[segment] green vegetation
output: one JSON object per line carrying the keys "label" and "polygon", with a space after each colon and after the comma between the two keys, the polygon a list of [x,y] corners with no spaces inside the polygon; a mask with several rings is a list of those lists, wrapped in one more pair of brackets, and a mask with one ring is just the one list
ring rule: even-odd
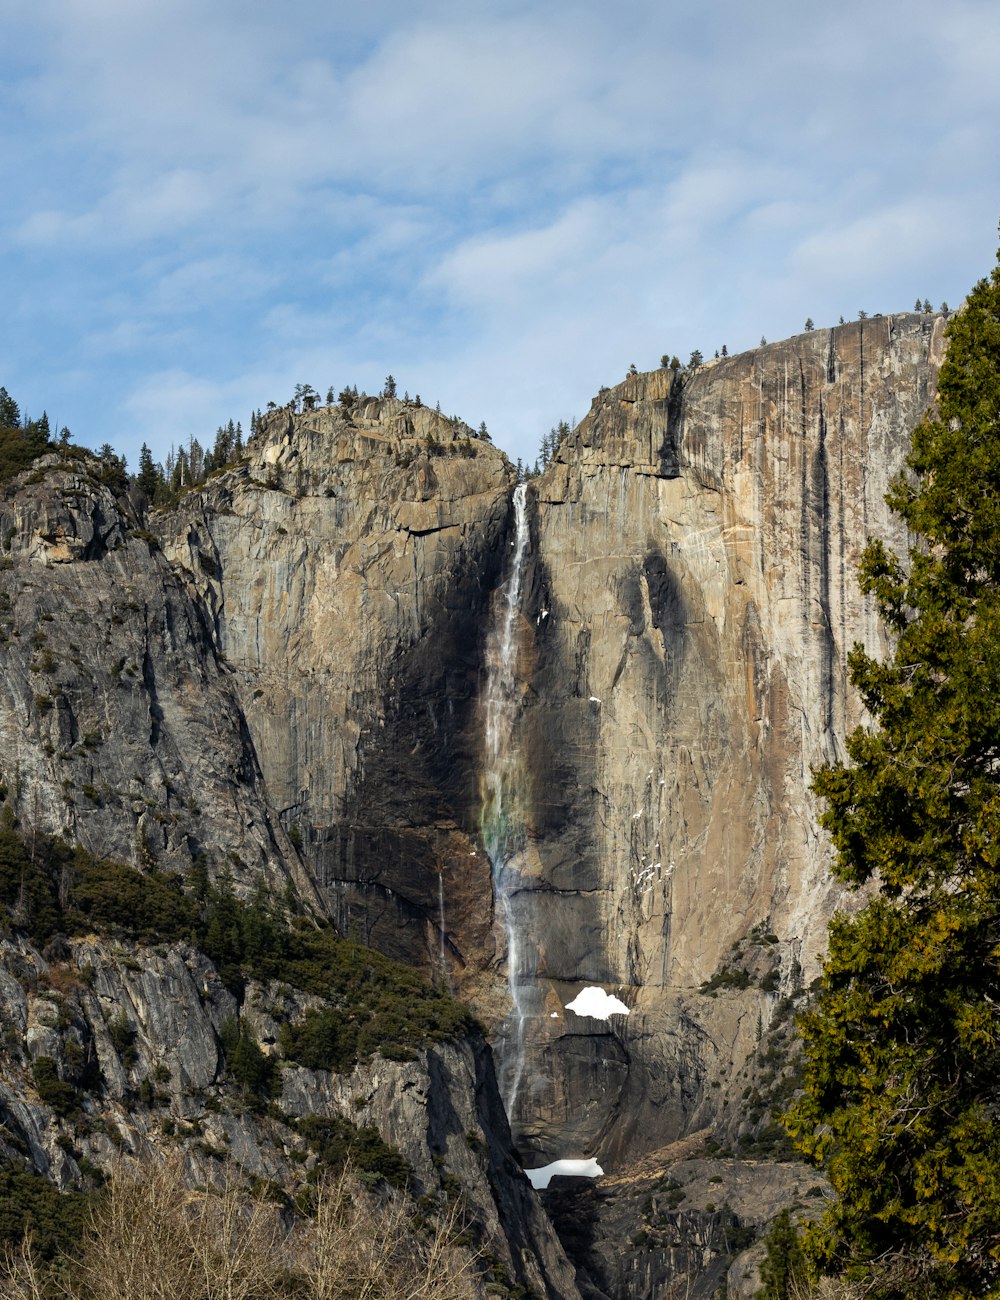
{"label": "green vegetation", "polygon": [[752,986],[753,981],[748,971],[743,966],[722,964],[712,975],[708,980],[703,982],[699,990],[703,994],[714,997],[718,991],[731,989],[744,990]]}
{"label": "green vegetation", "polygon": [[325,1118],[317,1116],[307,1116],[299,1121],[297,1128],[318,1156],[320,1162],[313,1174],[313,1181],[331,1171],[338,1171],[349,1165],[356,1171],[397,1188],[408,1187],[413,1172],[409,1164],[396,1149],[385,1143],[374,1126],[367,1125],[359,1127],[342,1117]]}
{"label": "green vegetation", "polygon": [[760,1268],[761,1288],[757,1293],[757,1300],[794,1300],[804,1292],[807,1273],[807,1260],[789,1210],[783,1209],[772,1224],[765,1239],[765,1253]]}
{"label": "green vegetation", "polygon": [[907,474],[895,482],[888,499],[917,540],[906,567],[877,542],[868,545],[860,576],[898,642],[894,657],[882,664],[855,647],[850,672],[876,725],[848,738],[849,762],[818,771],[813,788],[827,801],[823,821],[837,849],[839,878],[874,894],[859,912],[835,918],[818,1006],[801,1020],[805,1042],[805,1094],[788,1119],[801,1150],[826,1166],[837,1196],[806,1242],[820,1269],[861,1281],[868,1296],[976,1297],[999,1294],[1000,1278],[1000,1115],[997,1086],[1000,1075],[1000,580],[1000,265],[947,326],[947,357],[940,373],[938,407],[916,428]]}
{"label": "green vegetation", "polygon": [[50,1181],[41,1175],[25,1172],[12,1165],[0,1166],[0,1254],[15,1247],[28,1231],[31,1235],[33,1248],[39,1258],[45,1261],[73,1251],[87,1222],[90,1198],[87,1194],[72,1192],[60,1193]]}
{"label": "green vegetation", "polygon": [[56,1063],[51,1057],[42,1055],[36,1058],[32,1067],[32,1075],[35,1088],[42,1102],[50,1107],[59,1115],[65,1117],[73,1115],[79,1109],[80,1093],[70,1082],[62,1080],[58,1075]]}
{"label": "green vegetation", "polygon": [[532,465],[524,466],[520,460],[517,463],[517,473],[519,481],[534,478],[540,475],[557,453],[562,442],[571,433],[571,424],[563,419],[545,435],[541,439],[538,455]]}
{"label": "green vegetation", "polygon": [[34,421],[22,415],[19,405],[4,388],[0,388],[0,483],[8,481],[30,467],[38,457],[49,452],[59,452],[65,462],[84,461],[91,476],[117,492],[125,491],[131,481],[143,492],[150,504],[170,503],[185,488],[202,483],[212,473],[230,463],[241,459],[244,453],[243,434],[240,423],[229,422],[217,429],[211,449],[207,449],[195,438],[176,450],[171,449],[162,465],[154,460],[149,448],[143,443],[136,474],[129,476],[125,460],[106,442],[97,453],[90,453],[84,448],[71,445],[71,433],[64,426],[53,439],[46,413]]}
{"label": "green vegetation", "polygon": [[37,420],[23,419],[18,405],[5,388],[0,387],[0,483],[9,480],[31,465],[35,458],[56,447],[50,440],[49,421],[45,413]]}
{"label": "green vegetation", "polygon": [[[345,1070],[378,1051],[394,1060],[411,1056],[418,1047],[465,1036],[476,1024],[465,1007],[427,984],[417,972],[301,917],[291,923],[261,881],[248,900],[239,899],[228,875],[210,882],[204,863],[193,870],[186,886],[180,877],[97,859],[81,848],[39,833],[29,847],[15,829],[0,829],[0,918],[26,932],[36,944],[43,945],[55,936],[95,932],[145,943],[188,942],[203,951],[216,965],[227,986],[241,998],[246,980],[278,981],[325,998],[331,1007],[308,1014],[300,1025],[286,1027],[286,1055],[318,1068]],[[260,1050],[239,1032],[225,1047],[229,1071],[252,1093],[267,1093],[269,1063],[255,1055]],[[131,1047],[130,1028],[124,1024],[111,1026],[113,1039],[127,1055]]]}
{"label": "green vegetation", "polygon": [[[779,944],[779,937],[770,931],[768,919],[755,925],[745,937],[735,942],[716,970],[699,988],[700,993],[715,998],[721,990],[744,990],[755,986],[766,992],[776,992],[780,985],[779,959],[776,952],[766,970],[760,970],[762,962],[749,951],[754,948],[769,949]],[[752,964],[757,973],[752,973],[747,967]]]}
{"label": "green vegetation", "polygon": [[252,1033],[248,1032],[243,1024],[235,1016],[227,1018],[221,1027],[220,1038],[224,1053],[228,1072],[243,1088],[249,1097],[262,1097],[269,1094],[275,1073],[276,1063],[273,1059],[265,1056]]}

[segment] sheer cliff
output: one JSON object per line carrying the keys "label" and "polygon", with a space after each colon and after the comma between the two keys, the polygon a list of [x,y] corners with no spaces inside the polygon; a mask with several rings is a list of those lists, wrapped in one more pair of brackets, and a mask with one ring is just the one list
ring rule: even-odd
{"label": "sheer cliff", "polygon": [[[412,1193],[435,1206],[460,1192],[495,1279],[553,1297],[576,1297],[573,1273],[514,1155],[488,1049],[473,1025],[421,1034],[419,982],[370,965],[361,948],[309,948],[326,909],[363,937],[377,926],[328,889],[302,833],[307,811],[326,812],[345,791],[323,781],[327,761],[357,776],[357,737],[388,726],[399,745],[419,745],[419,734],[393,725],[412,706],[394,683],[413,641],[469,617],[462,592],[490,581],[434,538],[454,532],[461,546],[499,549],[507,507],[505,463],[499,454],[455,457],[455,476],[434,474],[424,447],[411,499],[388,486],[375,457],[365,458],[347,501],[337,499],[336,457],[324,443],[311,512],[305,472],[292,493],[279,486],[282,463],[265,442],[261,471],[251,460],[220,482],[215,530],[244,528],[233,548],[244,557],[248,604],[257,585],[274,596],[251,637],[274,654],[254,667],[226,635],[219,603],[221,560],[209,543],[202,498],[191,498],[181,526],[187,568],[166,556],[144,508],[85,453],[50,454],[6,487],[0,505],[4,553],[0,558],[0,1015],[0,1162],[39,1172],[63,1187],[94,1184],[120,1156],[180,1150],[190,1180],[211,1183],[223,1160],[290,1193],[324,1160],[324,1124],[342,1145],[360,1125],[399,1152],[409,1167]],[[410,587],[381,631],[366,611],[367,593],[327,590],[340,563],[360,575],[390,561],[385,516],[406,517],[399,537],[399,588]],[[395,841],[393,868],[401,872],[407,856],[402,772],[385,788],[384,835],[342,851],[353,862],[383,862],[381,845]],[[428,727],[452,680],[457,702],[470,694],[460,666],[475,644],[439,654],[428,691]],[[346,1054],[336,1046],[365,1019],[354,997],[333,996],[337,970],[376,992],[371,1032]],[[317,627],[281,624],[301,572],[326,621]],[[264,552],[296,509],[306,523],[286,569]],[[451,844],[452,829],[416,793],[408,808],[427,808],[412,841]],[[299,636],[324,635],[325,673],[301,654]],[[459,704],[442,710],[440,732],[459,735]],[[275,752],[302,761],[285,782]],[[305,682],[279,669],[300,657]],[[302,737],[317,738],[314,750],[297,751]]]}
{"label": "sheer cliff", "polygon": [[[534,891],[531,919],[540,985],[535,1092],[523,1096],[522,1135],[549,1153],[557,1143],[618,1155],[718,1118],[778,1001],[813,976],[834,897],[809,785],[811,765],[832,758],[862,713],[847,683],[846,657],[855,640],[877,649],[880,627],[855,582],[857,560],[869,534],[902,542],[883,497],[906,452],[909,432],[930,400],[943,346],[943,319],[907,314],[818,331],[688,371],[640,374],[601,394],[535,485],[534,541],[524,614],[527,686],[519,740],[530,798],[523,886]],[[610,1026],[561,1010],[582,982],[604,985],[632,1008]],[[755,931],[769,942],[739,946]]]}
{"label": "sheer cliff", "polygon": [[505,456],[461,424],[429,408],[389,397],[296,416],[282,409],[269,416],[243,463],[184,499],[182,510],[157,522],[166,554],[198,589],[213,618],[215,644],[233,670],[253,744],[283,824],[301,838],[329,913],[342,930],[436,973],[445,970],[498,1010],[504,996],[494,968],[489,865],[474,840],[478,819],[477,755],[481,744],[477,705],[489,601],[502,569],[514,476]]}
{"label": "sheer cliff", "polygon": [[[87,456],[51,455],[7,487],[0,505],[0,770],[4,831],[58,835],[142,873],[158,889],[225,880],[243,901],[264,892],[308,925],[316,918],[413,966],[473,1004],[506,1067],[518,1053],[510,1116],[525,1163],[592,1155],[621,1177],[635,1158],[711,1128],[739,1154],[768,1121],[764,1058],[787,1031],[790,1001],[812,977],[836,897],[809,787],[810,765],[834,756],[862,712],[847,683],[846,656],[856,639],[875,650],[882,632],[853,575],[868,534],[901,540],[882,498],[933,390],[944,344],[942,318],[903,314],[815,332],[694,369],[634,375],[600,394],[541,474],[518,491],[507,457],[440,412],[392,397],[266,417],[244,456],[161,512],[120,491]],[[254,978],[234,1004],[223,961],[189,945],[74,932],[46,951],[24,938],[24,905],[12,899],[0,992],[11,1025],[0,1100],[3,1150],[66,1182],[88,1162],[111,1160],[108,1124],[137,1151],[160,1144],[164,1116],[182,1127],[195,1177],[208,1145],[229,1145],[260,1178],[290,1171],[295,1128],[239,1114],[226,1090],[224,1022],[237,1012],[261,1052],[280,1059],[280,1020],[319,1005]],[[403,1150],[428,1187],[447,1174],[468,1185],[510,1276],[555,1296],[576,1294],[570,1270],[513,1157],[488,1049],[473,1035],[401,1063],[378,1058],[349,1077],[283,1063],[285,1118],[358,1114]],[[32,1063],[44,1057],[60,1079],[78,1069],[80,1050],[95,1058],[95,1126],[84,1136],[38,1094]],[[504,656],[503,780],[488,738],[498,652]],[[629,1009],[600,1020],[567,1008],[583,987],[598,985]],[[124,1016],[136,1053],[126,1067],[108,1026]],[[503,787],[504,834],[488,831],[489,801]],[[653,1286],[647,1263],[625,1272]]]}
{"label": "sheer cliff", "polygon": [[[528,543],[516,617],[518,713],[510,739],[521,828],[514,889],[521,935],[505,927],[480,832],[485,744],[488,627],[515,548],[511,472],[501,456],[456,425],[424,407],[373,398],[352,411],[274,412],[242,465],[220,475],[159,526],[165,550],[212,611],[217,649],[230,665],[267,787],[287,829],[296,827],[330,915],[393,954],[445,974],[495,1027],[505,1052],[505,955],[514,940],[525,975],[527,1065],[514,1119],[523,1147],[539,1159],[593,1152],[613,1161],[720,1120],[748,1085],[750,1061],[780,1002],[811,979],[835,897],[808,787],[810,766],[832,756],[861,712],[847,685],[846,655],[856,639],[875,649],[881,631],[853,576],[868,534],[900,542],[883,497],[905,454],[910,429],[931,398],[943,344],[943,318],[909,314],[818,331],[688,371],[657,370],[603,391],[526,496]],[[564,1009],[581,986],[594,984],[625,1001],[631,1014],[604,1022]]]}

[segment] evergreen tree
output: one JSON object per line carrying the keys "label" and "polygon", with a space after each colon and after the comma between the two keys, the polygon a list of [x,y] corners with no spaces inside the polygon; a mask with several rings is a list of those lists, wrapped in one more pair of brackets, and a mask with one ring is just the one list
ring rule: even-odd
{"label": "evergreen tree", "polygon": [[765,1241],[765,1254],[760,1266],[761,1289],[756,1293],[756,1300],[795,1300],[801,1293],[807,1270],[807,1263],[795,1225],[791,1221],[790,1210],[784,1209],[779,1214],[771,1226]]}
{"label": "evergreen tree", "polygon": [[5,387],[0,387],[0,428],[7,429],[19,429],[22,421],[18,404],[9,394]]}
{"label": "evergreen tree", "polygon": [[101,479],[115,491],[123,491],[127,488],[128,480],[125,458],[117,455],[109,443],[104,443],[97,454],[102,466]]}
{"label": "evergreen tree", "polygon": [[147,444],[143,443],[140,450],[138,470],[136,477],[136,484],[146,497],[148,502],[152,504],[157,500],[161,481],[161,476],[153,460],[152,454]]}
{"label": "evergreen tree", "polygon": [[196,438],[192,437],[189,442],[188,453],[188,461],[190,480],[193,484],[197,484],[203,481],[205,474],[204,451],[200,443]]}
{"label": "evergreen tree", "polygon": [[211,468],[217,469],[225,465],[233,456],[236,447],[238,427],[230,417],[226,425],[217,427],[215,442],[211,455],[211,465],[208,464],[208,457],[206,457],[206,469]]}
{"label": "evergreen tree", "polygon": [[813,789],[827,801],[822,823],[833,834],[839,879],[872,893],[862,910],[833,920],[819,1003],[803,1020],[806,1062],[804,1095],[788,1119],[803,1152],[826,1165],[837,1197],[810,1235],[811,1250],[821,1267],[866,1280],[866,1295],[974,1297],[1000,1295],[1000,265],[947,326],[947,351],[938,382],[938,405],[915,430],[908,474],[896,480],[887,499],[918,541],[905,566],[879,542],[869,543],[861,568],[861,588],[874,596],[898,646],[885,664],[854,648],[850,675],[876,725],[856,730],[846,742],[849,759],[816,772]]}
{"label": "evergreen tree", "polygon": [[383,397],[388,398],[395,398],[397,393],[396,382],[391,372],[385,379],[383,391]]}
{"label": "evergreen tree", "polygon": [[173,492],[177,492],[191,482],[190,468],[188,454],[184,447],[180,447],[177,452],[176,459],[170,478],[170,485]]}

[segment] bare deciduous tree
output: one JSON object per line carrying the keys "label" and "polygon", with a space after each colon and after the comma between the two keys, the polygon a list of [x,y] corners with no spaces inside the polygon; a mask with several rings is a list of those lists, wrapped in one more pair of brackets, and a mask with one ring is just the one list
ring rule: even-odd
{"label": "bare deciduous tree", "polygon": [[180,1157],[154,1163],[122,1162],[112,1174],[76,1258],[63,1260],[55,1272],[40,1266],[32,1250],[30,1234],[0,1264],[0,1300],[292,1300],[474,1300],[482,1294],[477,1267],[478,1255],[461,1240],[465,1220],[460,1205],[451,1205],[432,1223],[415,1216],[413,1204],[401,1192],[383,1196],[364,1187],[349,1168],[319,1184],[315,1193],[315,1213],[286,1230],[279,1209],[262,1194],[250,1195],[233,1173],[215,1190],[195,1192],[185,1187]]}

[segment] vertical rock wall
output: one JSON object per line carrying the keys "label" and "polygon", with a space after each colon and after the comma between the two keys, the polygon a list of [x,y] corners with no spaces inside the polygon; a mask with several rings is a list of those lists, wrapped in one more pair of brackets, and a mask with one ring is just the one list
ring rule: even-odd
{"label": "vertical rock wall", "polygon": [[289,869],[306,895],[310,886],[267,803],[261,771],[245,728],[233,674],[219,656],[205,612],[188,583],[165,560],[136,503],[104,482],[100,465],[90,457],[49,455],[0,494],[0,777],[11,814],[31,829],[65,833],[97,854],[136,864],[184,872],[201,856],[217,868],[226,863],[244,883],[262,871],[279,887]]}
{"label": "vertical rock wall", "polygon": [[242,463],[212,480],[161,525],[166,552],[190,574],[215,617],[218,646],[238,675],[243,706],[272,801],[315,869],[328,909],[342,929],[424,969],[439,967],[443,927],[446,973],[489,997],[482,975],[494,956],[488,865],[469,835],[478,821],[476,704],[488,602],[502,564],[513,474],[504,455],[433,409],[394,399],[366,399],[350,410],[326,408],[298,416],[282,409],[269,416]]}
{"label": "vertical rock wall", "polygon": [[[526,1150],[539,1157],[596,1153],[613,1160],[715,1121],[731,1100],[778,999],[812,977],[835,898],[809,785],[810,765],[834,758],[861,712],[847,685],[846,658],[855,639],[877,650],[882,632],[853,575],[868,534],[905,544],[882,499],[932,391],[943,347],[943,319],[905,314],[816,332],[686,372],[637,375],[601,395],[530,492],[532,540],[518,635],[525,702],[517,733],[528,834],[520,870],[538,984],[532,1002],[532,1064],[516,1118]],[[273,412],[242,463],[209,483],[163,528],[168,555],[183,566],[214,618],[216,639],[234,672],[267,788],[287,830],[300,829],[328,908],[340,924],[394,955],[443,972],[495,1024],[506,1012],[504,937],[493,913],[489,868],[477,839],[484,637],[510,539],[511,467],[488,445],[467,443],[468,429],[421,406],[371,398],[351,411]],[[632,1007],[629,1018],[601,1022],[563,1010],[581,984],[602,984]],[[702,992],[749,934],[769,935],[767,951],[743,951],[745,978]]]}
{"label": "vertical rock wall", "polygon": [[[813,975],[835,897],[809,785],[811,765],[835,758],[862,712],[847,683],[847,656],[855,640],[881,649],[879,622],[856,586],[855,570],[868,534],[906,545],[882,498],[902,464],[912,428],[930,400],[943,346],[943,319],[906,314],[816,332],[676,375],[663,369],[603,391],[536,485],[535,559],[523,629],[532,665],[521,739],[531,783],[530,865],[540,982],[551,989],[536,1025],[536,1079],[520,1118],[527,1143],[548,1154],[625,1150],[673,1137],[716,1114],[780,992]],[[698,991],[755,924],[777,936],[768,985],[709,1000]],[[627,1020],[593,1021],[560,1009],[582,983],[604,984],[634,1008]]]}

